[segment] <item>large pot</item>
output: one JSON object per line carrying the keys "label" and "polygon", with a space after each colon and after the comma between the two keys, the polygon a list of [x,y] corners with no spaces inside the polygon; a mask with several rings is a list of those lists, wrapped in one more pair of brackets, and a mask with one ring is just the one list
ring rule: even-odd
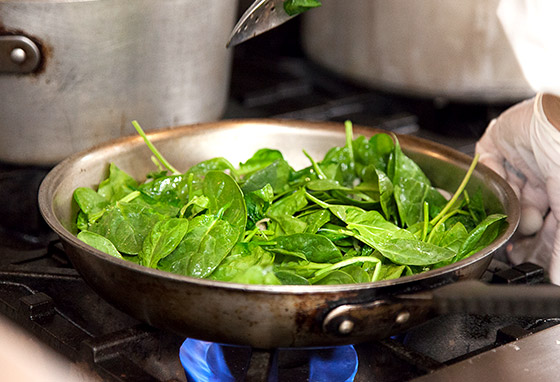
{"label": "large pot", "polygon": [[[457,263],[423,273],[398,279],[350,285],[248,285],[192,278],[145,267],[110,256],[87,245],[75,237],[76,206],[72,202],[72,194],[75,188],[82,186],[93,187],[105,177],[109,161],[140,180],[154,168],[149,151],[140,137],[128,137],[70,157],[55,167],[44,180],[39,195],[41,211],[47,222],[61,238],[64,246],[75,267],[89,284],[105,299],[124,311],[152,325],[170,330],[188,337],[233,344],[245,344],[260,348],[299,346],[320,346],[360,342],[388,336],[425,320],[434,313],[429,299],[418,294],[459,280],[476,279],[484,273],[495,251],[505,243],[515,230],[519,219],[519,205],[514,193],[504,180],[484,166],[478,166],[468,186],[469,190],[481,189],[490,212],[505,212],[508,216],[508,228],[487,248]],[[344,127],[340,124],[265,120],[243,121],[216,122],[159,131],[151,134],[150,139],[168,160],[182,171],[202,160],[222,155],[233,163],[244,161],[258,149],[265,147],[281,149],[287,161],[297,168],[306,167],[310,161],[302,153],[303,148],[313,157],[320,159],[331,146],[343,146],[345,142]],[[452,191],[459,185],[471,161],[470,157],[441,145],[410,136],[399,136],[400,145],[424,170],[436,186]],[[447,297],[441,292],[446,304],[462,303],[469,290],[461,285],[459,289],[463,296],[453,293]],[[355,134],[371,135],[378,130],[355,127]],[[482,305],[486,307],[503,306],[497,303],[485,301]],[[482,297],[492,295],[483,290]],[[506,306],[524,306],[510,303]],[[548,302],[547,306],[559,306]],[[498,297],[505,295],[499,290]]]}
{"label": "large pot", "polygon": [[515,101],[529,96],[533,93],[524,76],[496,15],[499,0],[477,0],[462,2],[451,0],[425,0],[419,1],[397,0],[351,0],[345,1],[325,0],[322,6],[305,14],[302,32],[304,50],[313,60],[329,69],[355,80],[373,87],[405,94],[429,97],[438,97],[462,101],[506,102]]}
{"label": "large pot", "polygon": [[139,120],[146,129],[151,129],[218,119],[223,113],[227,101],[230,72],[231,51],[225,47],[236,17],[237,1],[209,0],[0,0],[0,135],[0,160],[23,164],[54,164],[71,154],[102,142],[134,133],[130,120]]}

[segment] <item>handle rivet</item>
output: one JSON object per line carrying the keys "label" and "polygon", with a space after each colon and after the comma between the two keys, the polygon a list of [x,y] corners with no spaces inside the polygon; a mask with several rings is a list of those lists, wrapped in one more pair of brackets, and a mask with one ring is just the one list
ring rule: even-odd
{"label": "handle rivet", "polygon": [[407,322],[410,318],[410,313],[407,311],[401,311],[397,316],[395,320],[395,322],[399,324],[403,324]]}
{"label": "handle rivet", "polygon": [[24,49],[20,48],[14,48],[10,53],[10,58],[14,63],[18,64],[22,64],[27,59],[27,55]]}
{"label": "handle rivet", "polygon": [[354,327],[354,322],[348,319],[346,319],[342,321],[338,327],[338,332],[341,334],[345,335],[349,334],[353,331]]}

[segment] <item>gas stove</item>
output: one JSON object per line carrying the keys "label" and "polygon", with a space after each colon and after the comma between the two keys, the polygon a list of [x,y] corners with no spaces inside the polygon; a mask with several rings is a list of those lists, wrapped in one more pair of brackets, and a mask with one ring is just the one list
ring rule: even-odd
{"label": "gas stove", "polygon": [[[556,319],[496,317],[457,314],[438,317],[401,335],[380,341],[326,349],[280,349],[272,351],[209,343],[180,337],[144,324],[112,307],[88,287],[69,261],[60,243],[41,218],[36,202],[39,183],[50,169],[0,164],[0,189],[5,199],[0,208],[0,337],[9,339],[27,355],[23,363],[15,364],[6,345],[0,346],[0,376],[4,381],[19,365],[23,370],[27,361],[51,359],[70,381],[175,381],[216,380],[247,381],[310,381],[327,380],[360,381],[459,381],[475,375],[484,380],[498,372],[498,357],[520,376],[520,368],[533,377],[539,366],[528,351],[556,354],[560,335]],[[307,60],[285,30],[279,30],[239,46],[234,57],[230,102],[223,118],[268,118],[337,121],[351,120],[356,125],[376,127],[397,133],[415,135],[443,143],[468,154],[474,153],[474,145],[489,121],[510,105],[463,104],[441,99],[427,99],[369,89],[325,71]],[[546,282],[543,270],[530,264],[512,268],[499,253],[484,275],[484,281],[506,283],[535,283]],[[552,341],[549,349],[543,339]],[[526,363],[518,360],[523,353]],[[278,40],[278,33],[288,37]],[[271,46],[268,38],[275,39]]]}
{"label": "gas stove", "polygon": [[[438,317],[393,338],[348,346],[318,349],[278,349],[273,351],[210,343],[181,337],[143,324],[110,306],[88,287],[70,264],[56,238],[43,248],[20,250],[3,249],[0,265],[0,332],[14,326],[22,331],[21,338],[42,348],[40,359],[44,360],[49,348],[64,358],[67,372],[79,370],[80,381],[202,381],[206,380],[235,381],[319,381],[323,380],[364,381],[430,381],[441,372],[445,375],[453,370],[475,361],[485,364],[485,357],[514,348],[533,338],[541,345],[543,336],[549,340],[558,339],[557,319],[545,319],[484,316],[457,314]],[[544,283],[544,273],[541,268],[531,265],[515,268],[494,259],[483,278],[490,283]],[[4,355],[0,346],[0,363],[5,362]],[[552,337],[545,336],[552,329]]]}

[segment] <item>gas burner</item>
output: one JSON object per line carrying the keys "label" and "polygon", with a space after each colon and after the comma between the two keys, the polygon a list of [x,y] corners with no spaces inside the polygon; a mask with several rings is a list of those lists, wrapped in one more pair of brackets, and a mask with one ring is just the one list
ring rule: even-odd
{"label": "gas burner", "polygon": [[[210,380],[231,381],[272,382],[285,380],[296,381],[316,381],[323,380],[364,382],[373,380],[378,382],[415,381],[420,378],[430,381],[429,376],[468,359],[490,352],[556,326],[560,319],[540,319],[521,317],[502,317],[462,314],[451,314],[437,317],[392,338],[349,346],[323,349],[289,349],[263,350],[240,346],[224,345],[191,339],[186,339],[181,348],[181,362],[186,371],[189,381],[206,381]],[[494,259],[481,280],[490,283],[536,284],[545,282],[543,268],[527,263],[513,267]],[[325,376],[332,371],[337,371],[337,378]],[[329,363],[322,363],[328,357]],[[318,369],[322,374],[314,374]]]}
{"label": "gas burner", "polygon": [[358,367],[358,358],[354,346],[344,346],[308,349],[279,349],[268,351],[252,349],[248,347],[225,345],[191,339],[186,339],[181,348],[180,357],[189,381],[197,382],[208,381],[221,381],[225,382],[246,381],[256,381],[260,380],[269,382],[286,381],[307,381],[311,382],[330,381],[350,382],[354,380]]}

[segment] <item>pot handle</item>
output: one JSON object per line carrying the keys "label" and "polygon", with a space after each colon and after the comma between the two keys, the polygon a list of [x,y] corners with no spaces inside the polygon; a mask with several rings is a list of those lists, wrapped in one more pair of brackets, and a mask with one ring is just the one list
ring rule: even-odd
{"label": "pot handle", "polygon": [[364,335],[371,332],[371,328],[376,328],[376,332],[385,335],[391,335],[438,314],[462,313],[488,315],[502,315],[524,317],[560,317],[560,287],[553,285],[490,285],[478,280],[464,280],[428,291],[404,295],[390,296],[386,298],[360,304],[344,304],[336,307],[328,313],[323,321],[323,332],[337,336],[355,336]]}
{"label": "pot handle", "polygon": [[32,40],[25,36],[19,35],[0,35],[0,74],[24,74],[31,73],[38,68],[41,60],[41,53],[39,48]]}

